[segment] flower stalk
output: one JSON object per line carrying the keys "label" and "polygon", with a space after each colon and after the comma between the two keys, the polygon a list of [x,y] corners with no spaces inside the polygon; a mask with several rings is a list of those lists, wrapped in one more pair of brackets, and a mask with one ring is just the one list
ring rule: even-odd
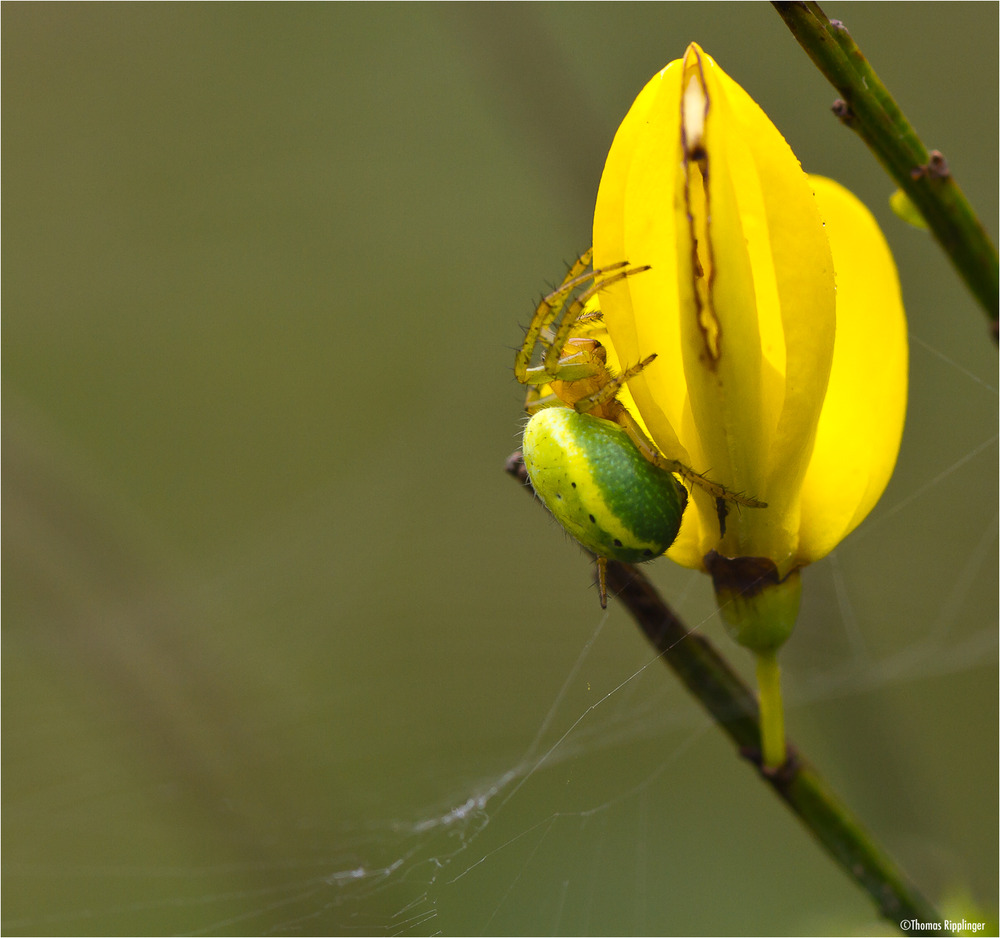
{"label": "flower stalk", "polygon": [[763,768],[768,771],[776,771],[785,763],[787,756],[782,698],[780,682],[780,668],[778,664],[776,652],[772,651],[758,653],[756,659],[756,676],[758,688],[760,713],[761,756]]}

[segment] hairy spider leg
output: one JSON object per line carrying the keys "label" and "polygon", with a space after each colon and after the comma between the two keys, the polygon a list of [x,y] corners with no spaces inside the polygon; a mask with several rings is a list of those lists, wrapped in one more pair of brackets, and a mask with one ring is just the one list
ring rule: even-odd
{"label": "hairy spider leg", "polygon": [[[561,343],[556,343],[553,355],[553,341],[542,335],[560,315],[566,307],[567,300],[574,290],[597,277],[626,266],[626,261],[573,276],[585,260],[589,263],[589,252],[586,252],[573,266],[558,289],[544,297],[538,306],[526,332],[524,341],[515,358],[515,375],[520,382],[526,384],[545,384],[552,377],[551,368],[556,367],[561,347],[573,326],[583,313],[583,306],[601,287],[621,277],[621,274],[593,285],[571,304],[563,315],[559,328],[554,334],[563,337]],[[543,357],[543,364],[536,367],[529,366],[535,347],[540,342],[547,347]],[[590,377],[594,372],[587,369],[581,377]],[[571,376],[566,380],[576,380]]]}
{"label": "hairy spider leg", "polygon": [[[620,278],[621,274],[599,283],[594,283],[567,307],[567,299],[572,292],[595,277],[625,266],[627,262],[622,262],[611,266],[587,272],[571,281],[545,298],[539,306],[520,353],[521,359],[514,368],[522,383],[545,384],[553,374],[553,369],[562,376],[559,360],[564,345],[574,325],[583,315],[585,304],[606,284]],[[535,347],[539,343],[544,347],[541,364],[535,367],[528,367]],[[565,380],[575,380],[579,377],[590,377],[594,372],[585,369],[579,376],[570,375]],[[554,330],[553,325],[558,318],[559,328]],[[523,364],[523,370],[518,372],[518,364]]]}
{"label": "hairy spider leg", "polygon": [[593,247],[586,250],[571,266],[557,289],[544,297],[538,305],[526,332],[524,341],[516,356],[515,371],[519,381],[526,383],[524,377],[528,369],[533,351],[542,330],[557,314],[564,305],[569,294],[579,283],[586,282],[589,275],[584,276],[584,272],[591,262]]}
{"label": "hairy spider leg", "polygon": [[607,608],[607,590],[606,581],[607,559],[606,557],[595,556],[598,578],[599,597],[602,610]]}
{"label": "hairy spider leg", "polygon": [[[561,361],[565,347],[573,330],[582,320],[593,318],[593,314],[586,311],[587,303],[603,289],[626,278],[650,269],[649,265],[622,269],[628,262],[624,262],[593,271],[594,277],[618,270],[613,275],[595,283],[576,297],[563,314],[558,328],[554,333],[543,357],[542,366],[547,374],[568,381],[577,380],[576,376],[567,373],[569,362]],[[579,378],[589,377],[599,372],[593,368],[580,374]]]}
{"label": "hairy spider leg", "polygon": [[731,491],[720,484],[716,483],[677,460],[664,457],[649,439],[633,416],[622,405],[620,414],[616,418],[616,422],[625,430],[629,437],[646,459],[661,468],[680,476],[688,482],[707,492],[718,501],[732,502],[746,507],[759,508],[767,507],[767,503],[752,497]]}
{"label": "hairy spider leg", "polygon": [[[612,402],[616,403],[624,410],[624,405],[617,401],[617,395],[622,386],[657,358],[657,354],[653,353],[638,363],[627,368],[618,375],[612,376],[608,371],[608,380],[602,387],[590,394],[580,398],[573,405],[578,412],[583,413],[600,408],[604,405]],[[616,419],[616,416],[608,418]]]}
{"label": "hairy spider leg", "polygon": [[529,385],[525,400],[524,409],[529,416],[532,416],[539,411],[551,406],[565,406],[565,404],[556,394],[552,393],[542,396],[537,386]]}

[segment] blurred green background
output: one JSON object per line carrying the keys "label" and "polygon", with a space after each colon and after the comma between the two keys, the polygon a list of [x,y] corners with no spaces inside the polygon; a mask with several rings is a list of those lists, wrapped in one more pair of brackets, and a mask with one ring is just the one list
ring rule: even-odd
{"label": "blurred green background", "polygon": [[[995,905],[997,876],[996,354],[982,316],[933,243],[888,212],[891,184],[861,144],[829,114],[834,94],[767,4],[6,4],[3,11],[4,147],[4,930],[5,934],[841,934],[877,929],[867,898],[828,861],[661,667],[620,609],[601,616],[585,558],[501,470],[517,439],[523,395],[511,376],[512,351],[538,297],[586,244],[603,155],[641,84],[696,39],[764,106],[808,170],[837,177],[873,207],[896,254],[912,330],[910,416],[896,477],[871,519],[807,577],[804,615],[784,654],[789,733],[930,896]],[[992,3],[841,3],[826,12],[845,21],[928,145],[939,148],[997,238],[997,5]],[[648,569],[682,615],[746,668],[716,620],[707,579],[661,561]]]}

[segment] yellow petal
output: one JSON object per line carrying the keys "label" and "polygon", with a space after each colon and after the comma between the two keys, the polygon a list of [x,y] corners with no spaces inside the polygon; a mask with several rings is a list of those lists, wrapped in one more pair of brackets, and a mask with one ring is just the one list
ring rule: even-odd
{"label": "yellow petal", "polygon": [[812,457],[802,489],[799,562],[805,564],[824,556],[862,521],[880,497],[892,473],[900,445],[907,399],[907,331],[897,275],[891,253],[873,217],[859,200],[837,183],[822,177],[811,177],[833,252],[837,287],[837,329],[833,368]]}

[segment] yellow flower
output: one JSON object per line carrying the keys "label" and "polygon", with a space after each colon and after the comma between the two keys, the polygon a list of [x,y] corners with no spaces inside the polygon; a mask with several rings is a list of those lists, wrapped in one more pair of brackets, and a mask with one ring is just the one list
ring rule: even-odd
{"label": "yellow flower", "polygon": [[863,520],[879,498],[895,467],[905,415],[907,376],[906,325],[893,260],[873,217],[850,193],[831,180],[806,175],[784,139],[755,102],[695,44],[646,84],[620,127],[608,156],[595,209],[594,268],[622,262],[651,267],[602,290],[601,303],[612,364],[634,364],[655,353],[655,360],[631,380],[621,398],[662,452],[728,488],[767,502],[766,508],[722,511],[711,495],[694,486],[680,532],[667,554],[678,563],[711,572],[721,615],[734,638],[756,654],[761,716],[761,754],[764,767],[775,771],[786,759],[777,650],[789,635],[798,615],[801,567],[826,555]]}
{"label": "yellow flower", "polygon": [[666,555],[685,566],[710,570],[716,557],[770,560],[776,583],[828,553],[865,517],[883,492],[896,462],[905,413],[907,374],[906,326],[893,260],[874,219],[857,199],[834,181],[806,175],[784,139],[756,103],[694,43],[680,60],[670,63],[645,86],[618,130],[605,166],[594,216],[594,267],[625,261],[652,269],[616,283],[602,293],[601,307],[617,360],[628,365],[656,352],[656,360],[628,383],[632,398],[623,397],[662,452],[732,489],[766,501],[768,508],[731,510],[721,534],[717,507],[710,495],[695,488],[679,536]]}

